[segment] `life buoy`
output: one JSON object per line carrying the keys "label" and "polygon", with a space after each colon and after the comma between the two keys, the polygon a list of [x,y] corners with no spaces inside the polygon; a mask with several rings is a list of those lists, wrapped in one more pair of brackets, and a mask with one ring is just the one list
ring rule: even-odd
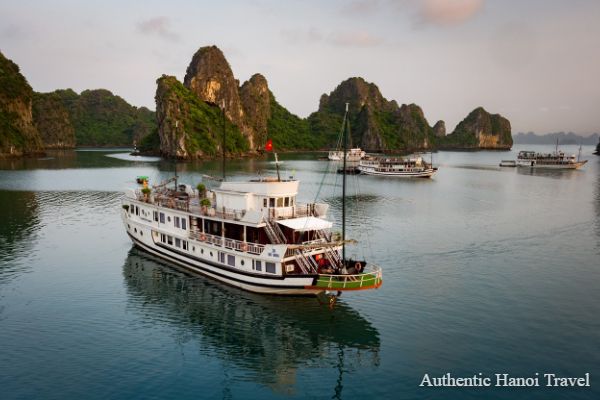
{"label": "life buoy", "polygon": [[246,243],[242,243],[240,247],[243,252],[246,252],[248,249],[248,245]]}
{"label": "life buoy", "polygon": [[201,233],[199,237],[201,241],[205,241],[206,239],[206,238],[205,234]]}
{"label": "life buoy", "polygon": [[361,263],[357,261],[354,266],[356,271],[361,273],[362,267]]}

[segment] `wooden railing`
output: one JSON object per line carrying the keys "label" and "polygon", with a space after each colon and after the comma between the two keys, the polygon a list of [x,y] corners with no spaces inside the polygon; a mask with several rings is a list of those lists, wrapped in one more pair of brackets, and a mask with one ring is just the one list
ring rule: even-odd
{"label": "wooden railing", "polygon": [[236,240],[214,235],[204,233],[194,230],[190,232],[190,237],[198,241],[210,244],[216,246],[257,255],[261,254],[265,247],[264,245]]}
{"label": "wooden railing", "polygon": [[380,267],[371,264],[363,271],[361,273],[349,275],[343,274],[319,274],[317,281],[315,286],[329,290],[339,290],[337,291],[350,290],[373,289],[380,287],[382,283],[382,270]]}

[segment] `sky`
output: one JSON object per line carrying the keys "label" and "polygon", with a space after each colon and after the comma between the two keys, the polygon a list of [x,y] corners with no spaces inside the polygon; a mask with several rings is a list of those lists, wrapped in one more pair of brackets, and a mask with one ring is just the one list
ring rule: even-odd
{"label": "sky", "polygon": [[511,121],[513,133],[533,131],[539,133],[570,131],[585,135],[600,131],[600,0],[310,0],[182,1],[93,1],[39,1],[22,0],[0,2],[0,51],[18,64],[34,90],[44,92],[67,88],[80,92],[87,89],[106,88],[135,105],[155,109],[154,97],[157,79],[163,74],[173,75],[182,80],[193,55],[198,48],[215,44],[223,51],[240,84],[258,72],[266,77],[277,100],[291,112],[304,117],[317,110],[320,96],[331,91],[346,78],[358,76],[376,84],[387,99],[420,105],[431,126],[440,119],[445,121],[449,132],[474,108],[482,106],[491,113],[500,113]]}

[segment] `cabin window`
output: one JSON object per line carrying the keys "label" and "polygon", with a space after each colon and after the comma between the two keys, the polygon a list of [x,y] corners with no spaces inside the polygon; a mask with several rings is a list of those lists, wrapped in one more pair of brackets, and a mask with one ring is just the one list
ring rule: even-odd
{"label": "cabin window", "polygon": [[277,207],[283,207],[284,201],[283,203],[283,198],[277,198]]}
{"label": "cabin window", "polygon": [[269,198],[269,206],[271,207],[275,207],[275,198]]}
{"label": "cabin window", "polygon": [[177,228],[181,227],[180,226],[180,221],[179,217],[174,217],[174,226]]}
{"label": "cabin window", "polygon": [[181,229],[185,230],[187,229],[186,226],[187,226],[186,221],[187,223],[186,219],[182,218],[181,219]]}
{"label": "cabin window", "polygon": [[184,250],[188,250],[188,242],[184,240],[183,242],[182,240],[182,247]]}
{"label": "cabin window", "polygon": [[265,268],[266,272],[271,273],[276,273],[275,263],[267,262],[265,264]]}
{"label": "cabin window", "polygon": [[167,216],[167,221],[170,222],[171,222],[171,217],[169,216]]}
{"label": "cabin window", "polygon": [[167,242],[169,245],[173,245],[173,237],[169,236],[167,236]]}
{"label": "cabin window", "polygon": [[225,253],[221,252],[219,252],[218,255],[218,259],[221,263],[225,263]]}
{"label": "cabin window", "polygon": [[181,239],[177,238],[175,238],[175,246],[177,247],[181,247]]}
{"label": "cabin window", "polygon": [[160,223],[164,224],[165,222],[165,214],[161,212],[160,215]]}
{"label": "cabin window", "polygon": [[139,212],[140,210],[138,206],[135,207],[136,211],[136,215],[139,216]]}
{"label": "cabin window", "polygon": [[290,206],[294,206],[294,199],[292,196],[290,199]]}
{"label": "cabin window", "polygon": [[231,266],[235,267],[235,256],[233,255],[228,255],[227,258],[227,264]]}
{"label": "cabin window", "polygon": [[161,243],[162,241],[163,243],[166,242],[166,239],[164,234],[162,234],[160,235],[161,239]]}
{"label": "cabin window", "polygon": [[130,204],[130,206],[128,210],[130,214],[133,214],[135,209],[133,208],[136,207],[132,204]]}
{"label": "cabin window", "polygon": [[284,200],[284,205],[285,207],[289,207],[290,206],[289,201],[290,200],[289,197],[285,197]]}
{"label": "cabin window", "polygon": [[154,221],[158,222],[159,218],[158,216],[158,212],[157,211],[153,211],[153,217]]}
{"label": "cabin window", "polygon": [[263,207],[266,208],[267,206],[267,202],[268,202],[267,198],[264,198],[263,201]]}
{"label": "cabin window", "polygon": [[261,261],[255,260],[254,263],[254,269],[258,271],[262,271],[262,265]]}

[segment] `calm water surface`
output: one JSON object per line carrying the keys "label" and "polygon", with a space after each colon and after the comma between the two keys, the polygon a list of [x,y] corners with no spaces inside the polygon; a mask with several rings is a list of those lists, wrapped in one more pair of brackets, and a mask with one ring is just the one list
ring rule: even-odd
{"label": "calm water surface", "polygon": [[[543,172],[497,167],[499,160],[514,158],[520,147],[511,152],[444,152],[433,156],[440,169],[434,179],[412,181],[364,176],[350,177],[349,236],[360,240],[360,245],[348,249],[349,255],[365,256],[384,268],[384,285],[377,291],[344,294],[333,311],[311,298],[287,298],[259,296],[176,271],[168,265],[133,248],[119,221],[121,190],[134,185],[135,175],[148,175],[153,182],[169,177],[176,167],[183,182],[198,183],[204,175],[220,175],[220,162],[176,164],[155,159],[132,158],[120,151],[83,151],[56,153],[40,160],[0,160],[0,399],[48,399],[281,398],[532,399],[596,399],[600,394],[600,157],[592,156],[592,146],[582,150],[589,163],[580,171]],[[570,377],[591,373],[592,388],[419,388],[424,373],[437,377],[449,372],[456,376],[503,373],[524,378],[548,372]],[[284,154],[284,175],[301,179],[300,201],[325,201],[331,205],[330,217],[340,218],[340,176],[325,173],[331,165],[314,154]],[[229,162],[227,174],[233,179],[272,173],[274,166],[264,158]],[[552,150],[542,146],[526,146],[538,150]]]}

